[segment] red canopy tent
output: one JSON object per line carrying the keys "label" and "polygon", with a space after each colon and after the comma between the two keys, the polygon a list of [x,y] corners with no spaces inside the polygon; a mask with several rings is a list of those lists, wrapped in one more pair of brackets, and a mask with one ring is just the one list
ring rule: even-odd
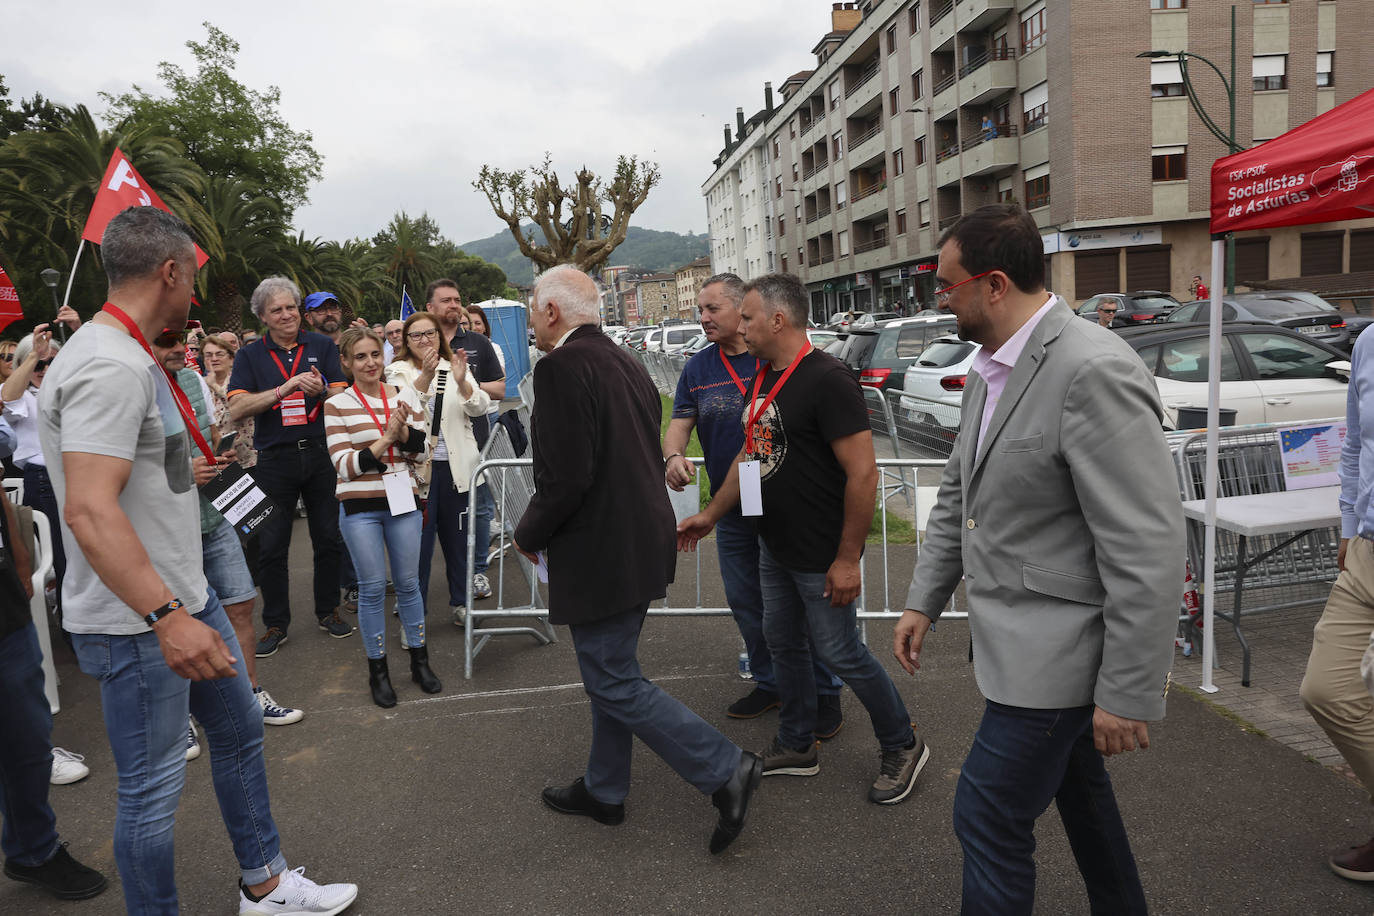
{"label": "red canopy tent", "polygon": [[[1205,490],[1205,582],[1212,583],[1215,566],[1215,510],[1217,475],[1219,385],[1223,273],[1226,248],[1220,236],[1237,231],[1374,217],[1374,88],[1262,145],[1215,160],[1211,173],[1211,230],[1213,238],[1211,289],[1207,447]],[[1213,692],[1213,590],[1208,588],[1204,596],[1204,624],[1203,691]]]}

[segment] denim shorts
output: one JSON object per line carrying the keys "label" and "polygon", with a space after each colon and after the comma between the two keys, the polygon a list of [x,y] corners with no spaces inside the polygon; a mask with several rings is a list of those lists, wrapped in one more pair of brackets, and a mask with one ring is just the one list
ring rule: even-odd
{"label": "denim shorts", "polygon": [[256,589],[239,540],[232,525],[226,520],[221,520],[220,525],[209,533],[202,536],[204,574],[209,585],[220,597],[225,606],[256,600]]}

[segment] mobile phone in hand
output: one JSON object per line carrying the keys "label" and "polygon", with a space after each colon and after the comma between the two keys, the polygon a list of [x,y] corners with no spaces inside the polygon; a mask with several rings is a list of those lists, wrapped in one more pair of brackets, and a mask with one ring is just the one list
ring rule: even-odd
{"label": "mobile phone in hand", "polygon": [[219,453],[222,454],[233,451],[238,433],[236,430],[229,432],[221,437],[219,444]]}

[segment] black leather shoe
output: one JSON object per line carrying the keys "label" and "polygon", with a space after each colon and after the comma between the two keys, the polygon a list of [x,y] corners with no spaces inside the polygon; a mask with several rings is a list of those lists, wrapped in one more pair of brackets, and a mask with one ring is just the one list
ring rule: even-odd
{"label": "black leather shoe", "polygon": [[549,808],[564,814],[588,816],[605,825],[619,825],[625,820],[624,804],[610,804],[599,802],[591,796],[585,787],[584,779],[580,777],[567,787],[548,787],[543,790],[542,799]]}
{"label": "black leather shoe", "polygon": [[720,854],[735,840],[742,831],[747,814],[750,800],[762,777],[762,760],[756,755],[747,751],[742,753],[740,762],[735,772],[722,788],[713,793],[712,802],[720,813],[717,824],[710,841],[709,848],[711,854]]}
{"label": "black leather shoe", "polygon": [[384,656],[379,658],[368,658],[369,676],[369,686],[374,703],[383,708],[393,708],[397,703],[397,698],[390,680],[387,660]]}
{"label": "black leather shoe", "polygon": [[26,866],[6,861],[4,867],[4,874],[11,879],[39,886],[57,898],[65,900],[79,900],[91,898],[101,893],[107,886],[107,879],[99,872],[76,861],[67,850],[67,843],[63,842],[49,861],[37,866]]}

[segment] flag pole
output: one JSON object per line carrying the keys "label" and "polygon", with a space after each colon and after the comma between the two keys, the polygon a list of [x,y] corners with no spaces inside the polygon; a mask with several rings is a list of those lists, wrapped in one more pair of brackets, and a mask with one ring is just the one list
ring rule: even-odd
{"label": "flag pole", "polygon": [[68,282],[62,304],[63,308],[67,306],[70,296],[75,275],[80,258],[86,242],[87,241],[83,238],[80,243],[78,250],[73,260]]}
{"label": "flag pole", "polygon": [[403,282],[403,295],[399,306],[400,316],[398,320],[404,320],[405,317],[404,312],[405,303],[407,296],[406,286]]}

